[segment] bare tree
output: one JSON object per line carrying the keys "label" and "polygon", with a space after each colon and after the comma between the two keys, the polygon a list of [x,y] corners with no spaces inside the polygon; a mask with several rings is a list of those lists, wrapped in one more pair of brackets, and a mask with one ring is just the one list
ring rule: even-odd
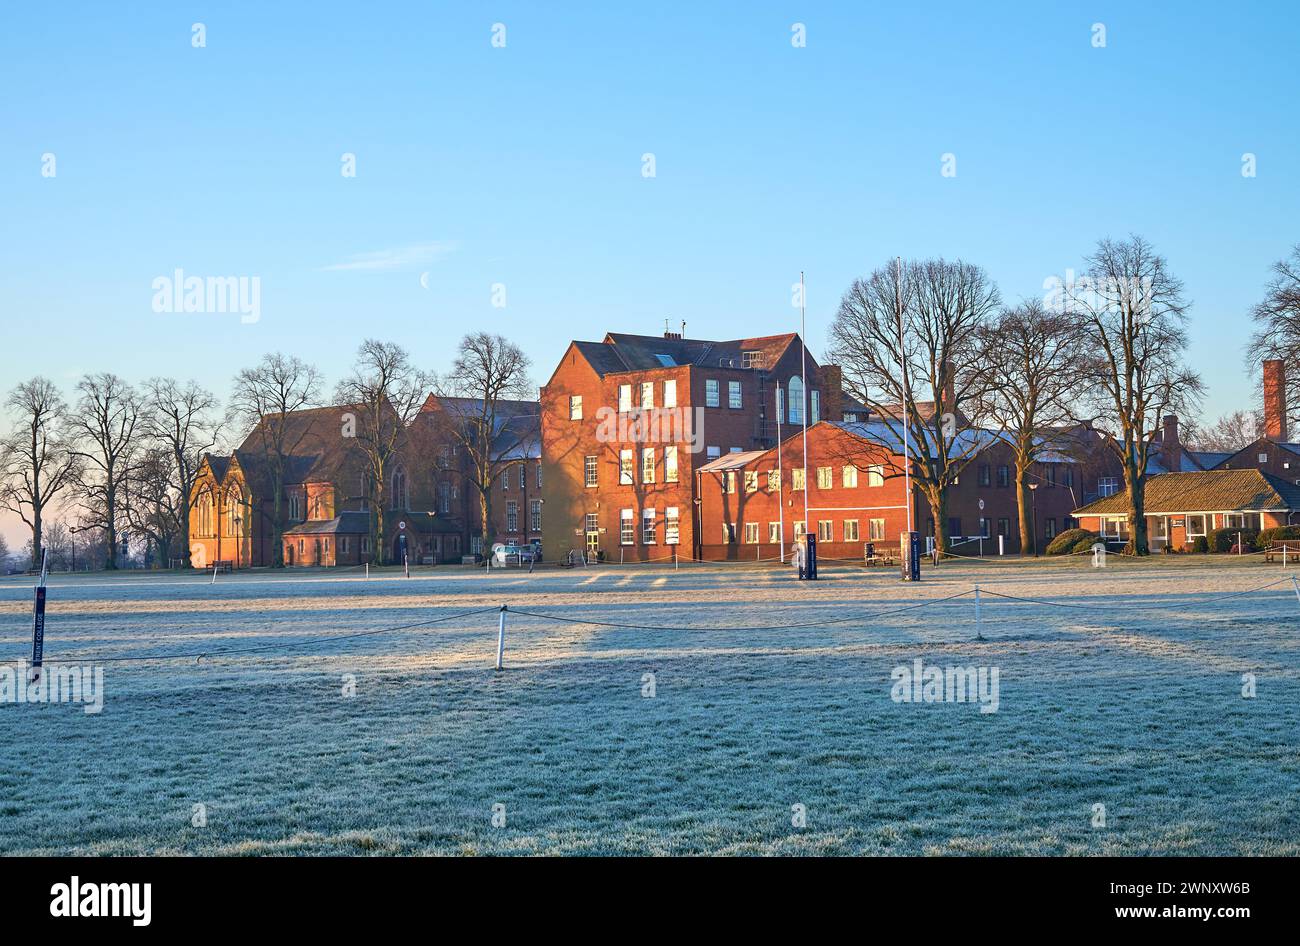
{"label": "bare tree", "polygon": [[189,503],[176,487],[174,481],[175,470],[172,455],[166,447],[154,446],[145,448],[135,461],[125,481],[124,496],[125,519],[133,533],[143,535],[156,552],[156,559],[165,568],[175,551],[182,551],[188,544],[188,530],[182,523],[182,517],[187,518]]}
{"label": "bare tree", "polygon": [[[940,550],[948,547],[947,493],[967,464],[986,444],[976,431],[967,428],[961,407],[976,407],[985,369],[979,357],[978,333],[999,306],[999,291],[979,267],[959,261],[949,262],[939,259],[883,266],[864,279],[855,280],[843,297],[831,333],[833,359],[842,366],[846,390],[889,424],[900,455],[905,429],[912,481],[929,503],[934,522],[934,540]],[[927,404],[916,401],[917,394],[931,398]],[[900,310],[903,340],[900,346]]]}
{"label": "bare tree", "polygon": [[134,389],[120,377],[108,372],[84,376],[78,384],[80,397],[70,423],[75,436],[73,452],[81,461],[81,475],[78,480],[78,491],[92,527],[102,529],[107,547],[104,568],[116,569],[119,551],[118,526],[124,498],[124,488],[137,445],[137,432],[140,415],[140,402]]}
{"label": "bare tree", "polygon": [[[175,517],[181,540],[179,551],[185,567],[190,567],[189,548],[191,497],[203,455],[215,445],[219,432],[216,415],[217,399],[211,392],[192,381],[183,384],[171,378],[152,378],[143,386],[142,432],[150,448],[150,495],[159,498],[157,477],[165,472],[167,484],[177,498]],[[159,457],[151,454],[161,450],[167,457],[166,467],[161,466]]]}
{"label": "bare tree", "polygon": [[46,378],[36,377],[19,385],[9,393],[4,406],[13,414],[13,426],[0,443],[0,506],[18,515],[31,530],[31,568],[39,567],[43,550],[44,519],[51,504],[59,494],[75,484],[78,473],[78,460],[70,449],[66,405],[54,384]]}
{"label": "bare tree", "polygon": [[433,382],[432,377],[414,367],[406,350],[395,344],[366,339],[359,348],[352,375],[337,385],[336,401],[358,412],[355,438],[366,459],[372,547],[376,550],[378,565],[386,564],[385,515],[390,503],[407,502],[407,496],[389,496],[388,480],[404,440],[408,426],[420,409]]}
{"label": "bare tree", "polygon": [[1170,271],[1166,262],[1140,235],[1122,241],[1102,239],[1090,257],[1084,277],[1066,290],[1065,303],[1071,315],[1081,318],[1091,355],[1086,366],[1090,382],[1081,389],[1081,404],[1098,427],[1110,435],[1106,440],[1121,464],[1129,502],[1130,550],[1139,555],[1150,554],[1144,503],[1149,452],[1166,414],[1193,415],[1203,393],[1202,379],[1182,361],[1188,341],[1185,328],[1189,303],[1183,298],[1183,285]]}
{"label": "bare tree", "polygon": [[[1265,298],[1253,307],[1251,315],[1257,327],[1248,349],[1247,362],[1253,370],[1261,357],[1281,359],[1292,366],[1300,362],[1300,243],[1292,248],[1290,257],[1276,262],[1272,268],[1272,278],[1266,288]],[[1290,407],[1288,421],[1300,420],[1300,395],[1300,372],[1292,371],[1287,378],[1287,403]]]}
{"label": "bare tree", "polygon": [[1061,445],[1052,438],[1052,430],[1070,426],[1082,376],[1082,334],[1077,320],[1060,313],[1048,312],[1039,300],[1033,299],[1001,312],[994,321],[980,331],[980,357],[987,370],[978,397],[980,417],[1001,432],[1011,448],[1014,461],[1017,508],[1022,552],[1038,554],[1037,541],[1029,514],[1029,487],[1034,465],[1047,455],[1061,450]]}
{"label": "bare tree", "polygon": [[261,454],[267,468],[271,497],[255,497],[257,510],[269,499],[272,503],[271,544],[274,568],[284,567],[283,536],[287,521],[287,510],[285,474],[288,461],[309,433],[309,426],[292,424],[293,412],[316,406],[322,379],[317,369],[295,357],[273,352],[267,355],[254,367],[242,370],[236,376],[229,409],[232,418],[243,422],[253,433],[252,444]]}
{"label": "bare tree", "polygon": [[469,479],[479,495],[480,533],[484,554],[489,556],[493,537],[492,510],[492,485],[508,467],[517,462],[513,452],[521,445],[520,433],[505,424],[504,401],[531,399],[537,390],[527,375],[532,364],[519,347],[501,336],[478,331],[463,337],[451,372],[437,384],[437,390],[446,396],[465,398],[468,405],[447,419],[447,430],[463,446],[470,468]]}
{"label": "bare tree", "polygon": [[1234,453],[1244,448],[1263,435],[1263,416],[1257,411],[1236,410],[1223,415],[1211,424],[1205,425],[1195,422],[1186,423],[1182,440],[1190,449],[1207,452]]}

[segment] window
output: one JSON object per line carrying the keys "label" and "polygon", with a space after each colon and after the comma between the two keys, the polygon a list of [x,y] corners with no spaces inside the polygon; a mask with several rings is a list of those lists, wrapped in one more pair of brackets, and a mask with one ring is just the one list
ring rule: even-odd
{"label": "window", "polygon": [[724,544],[734,544],[736,541],[736,527],[734,523],[723,523],[723,538],[722,540]]}
{"label": "window", "polygon": [[643,382],[640,386],[640,407],[644,410],[654,409],[654,382]]}
{"label": "window", "polygon": [[198,534],[208,536],[212,534],[212,512],[213,506],[211,494],[205,491],[201,496],[198,502]]}
{"label": "window", "polygon": [[620,517],[620,543],[623,545],[632,545],[635,541],[635,531],[634,510],[630,509],[622,509]]}
{"label": "window", "polygon": [[735,472],[730,470],[724,472],[724,491],[728,494],[734,494],[736,491],[736,477]]}
{"label": "window", "polygon": [[762,368],[762,351],[742,351],[742,367],[747,368]]}
{"label": "window", "polygon": [[588,533],[599,533],[598,514],[594,513],[586,513],[585,518],[585,531]]}
{"label": "window", "polygon": [[571,395],[569,398],[569,412],[570,420],[579,420],[583,419],[583,404],[581,395]]}
{"label": "window", "polygon": [[1098,480],[1098,493],[1099,497],[1107,497],[1116,494],[1119,490],[1119,478],[1115,477],[1100,477]]}
{"label": "window", "polygon": [[1073,487],[1073,468],[1068,464],[1064,464],[1062,472],[1062,485],[1067,488]]}
{"label": "window", "polygon": [[949,525],[949,537],[962,537],[963,535],[962,530],[961,517],[950,517],[948,521]]}
{"label": "window", "polygon": [[481,554],[483,544],[481,535],[475,535],[470,537],[470,553],[476,555]]}
{"label": "window", "polygon": [[1193,538],[1206,535],[1206,517],[1203,515],[1188,515],[1186,518],[1186,533],[1188,538]]}
{"label": "window", "polygon": [[810,391],[810,422],[814,424],[820,421],[820,392],[816,390]]}
{"label": "window", "polygon": [[518,532],[518,503],[514,500],[506,502],[507,532]]}
{"label": "window", "polygon": [[745,523],[744,528],[745,544],[759,544],[759,523]]}
{"label": "window", "polygon": [[728,400],[730,409],[742,409],[742,399],[741,382],[737,380],[732,380],[728,382]]}
{"label": "window", "polygon": [[843,466],[842,473],[842,484],[844,488],[856,488],[858,484],[858,471],[856,466],[851,465]]}
{"label": "window", "polygon": [[1048,487],[1055,487],[1057,484],[1057,463],[1047,463],[1043,465],[1045,482]]}
{"label": "window", "polygon": [[657,544],[656,512],[654,508],[645,508],[642,513],[642,543],[648,545]]}
{"label": "window", "polygon": [[1050,517],[1045,520],[1045,537],[1050,540],[1056,536],[1056,521],[1054,517]]}
{"label": "window", "polygon": [[338,551],[340,555],[347,555],[349,551],[349,540],[347,536],[340,536],[338,540]]}
{"label": "window", "polygon": [[536,488],[540,490],[543,486],[543,471],[541,462],[539,460],[536,465]]}
{"label": "window", "polygon": [[620,384],[618,387],[618,409],[619,413],[629,413],[632,409],[632,388],[631,384]]}
{"label": "window", "polygon": [[767,482],[767,490],[775,492],[781,490],[781,472],[777,470],[768,471]]}
{"label": "window", "polygon": [[665,482],[672,483],[678,482],[678,448],[675,446],[668,446],[664,448],[664,476]]}
{"label": "window", "polygon": [[667,408],[673,408],[677,406],[676,379],[663,381],[663,406]]}
{"label": "window", "polygon": [[542,506],[542,500],[532,500],[530,503],[530,517],[531,519],[530,528],[532,532],[537,533],[541,531]]}
{"label": "window", "polygon": [[715,408],[720,406],[719,382],[715,379],[706,379],[705,384],[705,397],[706,407],[711,407]]}
{"label": "window", "polygon": [[450,483],[443,481],[438,484],[438,511],[443,514],[449,514],[451,510],[450,487]]}
{"label": "window", "polygon": [[733,446],[729,448],[729,452],[734,454],[743,452],[742,447],[737,446]]}
{"label": "window", "polygon": [[757,493],[759,476],[757,471],[745,471],[744,475],[745,493]]}
{"label": "window", "polygon": [[717,446],[708,446],[706,449],[706,456],[708,460],[718,459],[721,455],[721,449]]}
{"label": "window", "polygon": [[872,518],[869,524],[869,538],[873,541],[881,541],[886,538],[885,531],[885,519],[881,518]]}
{"label": "window", "polygon": [[298,549],[300,560],[305,554],[305,541],[302,539],[298,539]]}
{"label": "window", "polygon": [[1101,538],[1115,541],[1127,541],[1129,534],[1129,525],[1126,517],[1105,517],[1099,520]]}
{"label": "window", "polygon": [[829,542],[833,540],[833,520],[819,520],[818,525],[818,540],[822,542]]}
{"label": "window", "polygon": [[771,544],[780,544],[782,540],[780,533],[780,523],[776,522],[768,522],[768,542]]}
{"label": "window", "polygon": [[642,483],[647,484],[655,483],[656,471],[655,456],[656,452],[654,447],[647,447],[642,449]]}
{"label": "window", "polygon": [[789,395],[789,408],[788,421],[792,424],[803,424],[804,390],[802,380],[797,376],[793,376],[788,383]]}
{"label": "window", "polygon": [[526,463],[521,463],[519,466],[519,486],[520,490],[525,490],[527,486],[527,470]]}
{"label": "window", "polygon": [[510,490],[510,470],[507,469],[502,471],[500,479],[503,492]]}
{"label": "window", "polygon": [[298,492],[291,492],[289,499],[289,520],[297,520],[301,519],[301,500]]}
{"label": "window", "polygon": [[883,465],[879,464],[873,464],[868,467],[868,486],[873,487],[883,486],[884,482],[884,472]]}
{"label": "window", "polygon": [[634,464],[633,451],[630,449],[622,449],[620,452],[620,485],[632,485],[634,482]]}
{"label": "window", "polygon": [[990,538],[991,534],[991,524],[990,519],[981,516],[978,521],[979,527],[979,535],[983,538]]}
{"label": "window", "polygon": [[829,489],[833,487],[833,468],[828,466],[823,467],[818,467],[816,471],[817,485],[818,489]]}
{"label": "window", "polygon": [[674,545],[679,544],[679,520],[678,507],[667,507],[665,511],[665,544],[670,544]]}
{"label": "window", "polygon": [[859,522],[855,519],[850,520],[845,520],[843,524],[843,529],[844,541],[849,542],[855,542],[859,540]]}
{"label": "window", "polygon": [[806,533],[806,522],[802,520],[794,522],[794,533],[796,539]]}
{"label": "window", "polygon": [[991,465],[986,463],[980,463],[978,470],[978,485],[982,487],[987,487],[991,485]]}
{"label": "window", "polygon": [[585,487],[598,487],[598,460],[597,456],[585,456],[584,461]]}
{"label": "window", "polygon": [[1010,473],[1008,465],[999,465],[997,471],[997,486],[1003,488],[1010,486]]}
{"label": "window", "polygon": [[1009,518],[999,518],[997,528],[999,536],[1009,536],[1010,533],[1009,528]]}
{"label": "window", "polygon": [[796,468],[792,470],[792,490],[796,491],[805,490],[805,480],[806,470],[802,468]]}
{"label": "window", "polygon": [[1262,465],[1268,463],[1268,453],[1258,453],[1258,463]]}

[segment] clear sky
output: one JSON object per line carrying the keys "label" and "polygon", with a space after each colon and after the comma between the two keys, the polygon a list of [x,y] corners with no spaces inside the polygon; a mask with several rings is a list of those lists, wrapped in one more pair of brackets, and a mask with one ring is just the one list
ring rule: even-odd
{"label": "clear sky", "polygon": [[[430,370],[443,370],[464,331],[488,327],[521,343],[544,383],[568,340],[615,331],[657,333],[686,319],[690,336],[725,338],[798,329],[789,287],[807,271],[809,344],[819,352],[839,297],[851,280],[897,255],[959,257],[986,267],[1008,299],[1043,295],[1043,280],[1074,268],[1099,237],[1142,233],[1167,257],[1193,300],[1191,361],[1206,375],[1209,416],[1249,405],[1256,378],[1245,370],[1250,306],[1260,298],[1270,264],[1300,240],[1300,132],[1296,117],[1300,12],[1292,3],[802,3],[251,3],[8,4],[0,15],[0,308],[5,324],[0,387],[41,372],[70,388],[81,372],[110,369],[134,381],[159,373],[195,378],[224,396],[233,373],[277,348],[317,363],[333,384],[365,335],[401,342]],[[198,277],[260,277],[260,315],[154,312],[154,280],[178,269]],[[1242,177],[1244,153],[1256,155],[1257,177]],[[806,25],[806,47],[791,45],[794,23]],[[941,175],[943,154],[956,156],[956,177]],[[342,175],[344,153],[355,154],[355,178]],[[493,307],[493,284],[505,285],[505,308]],[[204,24],[206,46],[193,46],[193,23]],[[495,24],[505,24],[505,48],[492,45]],[[1095,23],[1105,24],[1105,48],[1094,47]],[[655,177],[643,176],[644,154],[654,154]],[[6,520],[11,545],[25,538]]]}

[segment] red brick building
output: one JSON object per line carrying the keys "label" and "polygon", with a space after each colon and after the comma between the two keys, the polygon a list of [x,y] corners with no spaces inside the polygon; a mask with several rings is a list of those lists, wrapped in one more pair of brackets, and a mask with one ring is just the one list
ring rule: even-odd
{"label": "red brick building", "polygon": [[[700,503],[697,514],[702,540],[696,552],[705,559],[769,559],[778,557],[782,543],[787,550],[803,529],[806,504],[808,529],[818,537],[820,557],[861,560],[866,543],[874,543],[879,550],[896,549],[911,505],[913,526],[931,548],[934,524],[929,504],[914,485],[909,503],[903,472],[904,459],[898,427],[879,421],[853,422],[819,422],[809,429],[806,462],[802,433],[791,434],[780,447],[719,457],[698,470]],[[1019,552],[1019,530],[1011,448],[993,431],[969,430],[962,435],[985,444],[948,491],[948,511],[953,554],[964,555]],[[1031,471],[1035,533],[1044,543],[1071,525],[1070,515],[1084,486],[1080,464],[1066,452],[1049,452]],[[962,439],[956,448],[966,453],[972,444]]]}
{"label": "red brick building", "polygon": [[[284,420],[282,439],[286,452],[281,500],[283,521],[282,550],[286,566],[348,566],[380,560],[372,544],[369,464],[356,439],[345,432],[359,412],[342,406],[296,411]],[[479,550],[481,517],[477,493],[468,479],[463,442],[445,427],[467,409],[465,399],[440,399],[431,395],[420,414],[402,433],[386,474],[383,542],[388,563],[447,564]],[[191,551],[193,566],[204,569],[216,562],[229,562],[235,568],[273,565],[274,499],[265,436],[267,425],[281,421],[265,417],[231,455],[205,455],[191,498]],[[507,541],[541,541],[541,470],[537,402],[502,402],[496,440],[499,462],[492,507],[493,534]]]}
{"label": "red brick building", "polygon": [[698,545],[694,511],[699,467],[725,454],[770,448],[778,441],[778,418],[784,433],[802,425],[806,413],[811,421],[839,416],[842,385],[838,368],[820,366],[809,352],[806,356],[807,386],[802,382],[805,354],[800,337],[794,334],[725,341],[689,340],[674,332],[660,337],[610,333],[600,342],[573,341],[541,393],[541,452],[545,475],[543,493],[552,558],[580,549],[609,560],[641,561],[667,557],[675,545],[688,552]]}

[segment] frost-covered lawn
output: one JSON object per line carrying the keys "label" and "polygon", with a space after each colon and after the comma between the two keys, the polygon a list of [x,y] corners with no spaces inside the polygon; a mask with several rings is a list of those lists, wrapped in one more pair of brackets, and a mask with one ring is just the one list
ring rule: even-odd
{"label": "frost-covered lawn", "polygon": [[[47,662],[209,650],[206,660],[105,662],[106,705],[98,716],[71,705],[0,705],[0,852],[117,854],[616,853],[1300,854],[1300,605],[1289,581],[1259,594],[1215,603],[1210,597],[1256,587],[1288,574],[1275,565],[1185,558],[1091,569],[1085,560],[949,564],[904,587],[894,572],[827,568],[820,583],[798,583],[777,567],[638,567],[494,573],[449,568],[412,577],[333,572],[191,576],[59,576],[51,580]],[[983,715],[974,704],[910,704],[891,701],[891,670],[914,662],[999,668],[1000,709]],[[496,613],[372,637],[341,636],[502,605],[543,613],[701,630],[628,630],[509,617],[505,672],[495,673]],[[12,665],[30,652],[30,581],[0,580],[0,660]],[[982,596],[983,642],[976,642],[972,597],[873,620],[871,613],[963,592],[978,580],[984,590],[1086,606],[1070,609]],[[222,658],[221,649],[310,641],[304,646]],[[829,627],[731,631],[726,628],[847,619]],[[1257,675],[1257,697],[1242,698],[1242,673]],[[792,826],[792,805],[806,806],[807,827]],[[1096,804],[1106,805],[1106,828],[1091,827]],[[206,806],[206,827],[191,825],[195,804]],[[505,827],[493,826],[493,805],[504,805]],[[655,696],[642,696],[647,672],[654,675]],[[355,696],[343,696],[346,675],[355,675]]]}

